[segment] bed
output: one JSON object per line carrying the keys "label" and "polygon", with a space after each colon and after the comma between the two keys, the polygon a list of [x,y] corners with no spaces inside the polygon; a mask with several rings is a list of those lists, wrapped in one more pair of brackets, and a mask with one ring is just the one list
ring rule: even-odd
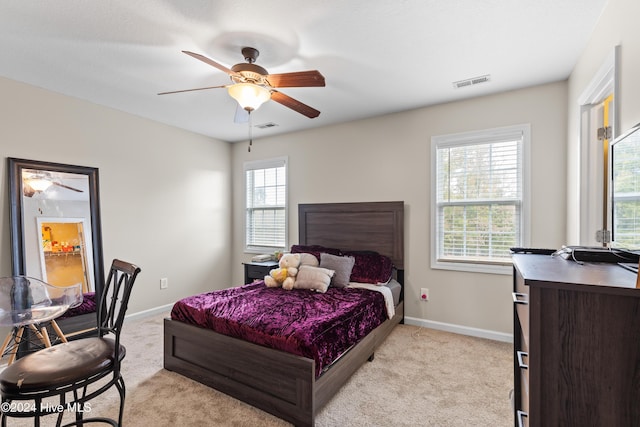
{"label": "bed", "polygon": [[[374,351],[398,323],[402,322],[404,317],[403,290],[392,317],[385,320],[318,375],[315,359],[297,355],[251,343],[190,324],[168,318],[164,322],[164,367],[209,386],[298,426],[313,426],[317,414],[359,367],[368,360],[373,360]],[[299,245],[316,245],[352,251],[374,251],[391,259],[395,268],[395,280],[403,286],[404,276],[404,206],[403,202],[366,202],[362,203],[299,204]]]}

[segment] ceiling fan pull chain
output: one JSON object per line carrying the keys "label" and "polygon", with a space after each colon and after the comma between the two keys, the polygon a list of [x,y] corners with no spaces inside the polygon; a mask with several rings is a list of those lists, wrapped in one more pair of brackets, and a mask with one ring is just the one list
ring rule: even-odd
{"label": "ceiling fan pull chain", "polygon": [[251,152],[252,140],[252,119],[251,110],[247,110],[248,112],[248,116],[249,136],[249,141],[248,152]]}

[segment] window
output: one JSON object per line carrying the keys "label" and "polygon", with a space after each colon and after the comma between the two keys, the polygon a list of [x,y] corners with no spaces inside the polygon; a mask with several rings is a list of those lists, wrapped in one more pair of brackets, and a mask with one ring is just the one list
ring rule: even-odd
{"label": "window", "polygon": [[432,137],[432,268],[512,274],[509,247],[526,246],[528,238],[527,225],[528,211],[525,161],[527,157],[530,128],[528,124],[509,127]]}
{"label": "window", "polygon": [[266,253],[286,249],[287,242],[287,158],[277,158],[276,159],[248,162],[244,163],[245,179],[245,207],[246,211],[245,220],[245,251],[255,253]]}

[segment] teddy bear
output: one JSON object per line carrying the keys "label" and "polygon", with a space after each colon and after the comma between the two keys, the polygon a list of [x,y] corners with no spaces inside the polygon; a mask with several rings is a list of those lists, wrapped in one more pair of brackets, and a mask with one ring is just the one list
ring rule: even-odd
{"label": "teddy bear", "polygon": [[281,286],[285,287],[286,282],[286,288],[293,285],[294,278],[297,274],[300,263],[300,254],[283,254],[279,261],[279,268],[272,269],[267,276],[264,277],[265,285],[268,287],[277,287]]}
{"label": "teddy bear", "polygon": [[294,254],[289,253],[283,254],[279,261],[279,268],[272,269],[268,275],[264,277],[264,282],[267,287],[277,287],[282,286],[285,290],[290,290],[294,288],[295,278],[301,265],[313,265],[317,266],[319,263],[317,259],[314,255],[305,253],[298,253]]}

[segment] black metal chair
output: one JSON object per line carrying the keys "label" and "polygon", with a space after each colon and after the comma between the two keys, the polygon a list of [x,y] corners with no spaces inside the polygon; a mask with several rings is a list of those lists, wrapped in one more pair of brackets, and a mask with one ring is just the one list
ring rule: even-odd
{"label": "black metal chair", "polygon": [[[133,284],[140,270],[136,265],[115,259],[112,263],[98,306],[98,334],[94,337],[80,339],[57,345],[36,352],[19,359],[0,373],[0,385],[2,420],[2,426],[6,426],[7,417],[34,417],[34,425],[39,427],[41,415],[58,414],[57,426],[61,425],[65,412],[75,412],[75,421],[64,426],[79,425],[91,422],[107,423],[114,426],[121,426],[125,399],[125,386],[120,369],[126,350],[120,343],[120,334]],[[104,417],[83,418],[83,413],[88,412],[91,407],[89,401],[112,387],[115,384],[120,396],[120,401],[118,422]]]}

